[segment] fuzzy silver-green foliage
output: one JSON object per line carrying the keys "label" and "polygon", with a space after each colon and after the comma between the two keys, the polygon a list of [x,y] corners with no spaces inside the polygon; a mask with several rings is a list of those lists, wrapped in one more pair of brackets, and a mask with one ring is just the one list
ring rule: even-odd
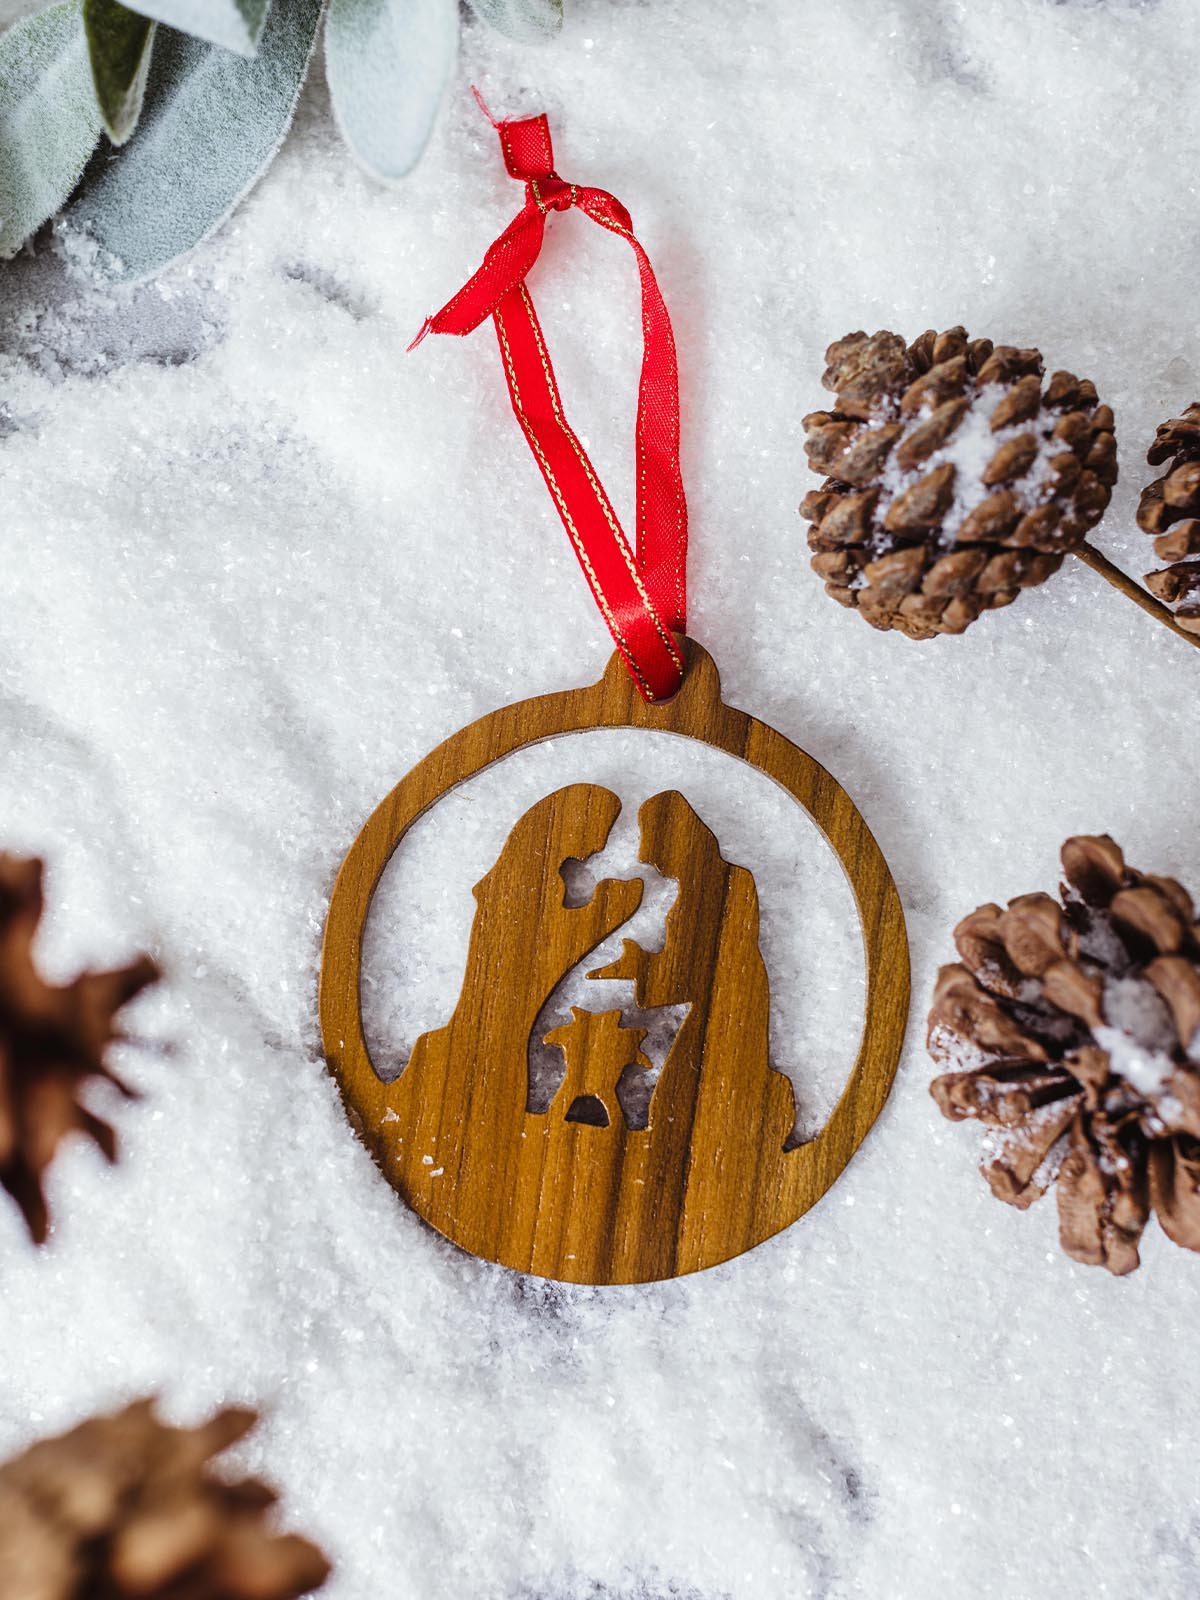
{"label": "fuzzy silver-green foliage", "polygon": [[[184,33],[246,56],[253,55],[258,47],[271,5],[271,0],[138,0],[132,9]],[[294,0],[278,0],[281,6],[291,5]]]}
{"label": "fuzzy silver-green foliage", "polygon": [[130,10],[116,0],[83,0],[83,17],[96,97],[108,136],[114,145],[122,145],[133,131],[140,115],[156,26],[153,21]]}
{"label": "fuzzy silver-green foliage", "polygon": [[456,0],[331,0],[326,26],[326,65],[333,110],[343,136],[359,161],[373,173],[388,179],[400,178],[415,165],[430,135],[456,57],[459,25]]}
{"label": "fuzzy silver-green foliage", "polygon": [[88,53],[81,22],[79,0],[68,0],[22,20],[0,37],[0,258],[12,257],[27,237],[60,207],[75,186],[99,138],[101,120],[92,87]]}
{"label": "fuzzy silver-green foliage", "polygon": [[[59,227],[69,260],[82,270],[125,282],[147,276],[191,248],[213,231],[264,170],[287,133],[320,22],[321,0],[62,0],[0,32],[0,259],[10,256],[75,193]],[[416,163],[428,139],[456,61],[459,0],[329,0],[327,39],[328,76],[335,118],[357,160],[384,179],[399,179]],[[562,25],[563,0],[469,0],[475,14],[513,39],[537,42],[551,37]],[[87,168],[103,126],[114,150]],[[20,7],[40,0],[8,0]]]}
{"label": "fuzzy silver-green foliage", "polygon": [[130,282],[152,274],[212,232],[263,172],[286,134],[307,68],[320,11],[319,0],[289,0],[273,8],[257,55],[249,59],[170,30],[159,35],[138,134],[114,158],[93,170],[64,213],[60,227],[68,252],[111,280]]}
{"label": "fuzzy silver-green foliage", "polygon": [[553,36],[561,29],[563,20],[563,0],[470,0],[472,10],[483,20],[507,36],[519,42],[540,42]]}

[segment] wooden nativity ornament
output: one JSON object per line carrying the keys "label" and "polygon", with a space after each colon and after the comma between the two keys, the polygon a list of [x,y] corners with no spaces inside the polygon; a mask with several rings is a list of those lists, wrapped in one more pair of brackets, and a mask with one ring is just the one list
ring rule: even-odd
{"label": "wooden nativity ornament", "polygon": [[[353,1122],[389,1180],[417,1214],[466,1251],[511,1268],[576,1283],[613,1284],[666,1279],[727,1261],[798,1219],[836,1180],[881,1111],[895,1073],[907,1018],[909,967],[902,907],[883,856],[851,798],[814,759],[765,724],[723,703],[715,664],[685,633],[686,511],[678,463],[679,419],[675,352],[666,308],[625,209],[606,192],[567,184],[555,175],[545,117],[497,124],[509,173],[526,181],[526,205],[471,281],[427,326],[460,334],[493,317],[515,410],[618,649],[600,683],[507,706],[461,730],[417,765],[372,814],[341,866],[328,913],[319,996],[324,1047]],[[751,870],[723,858],[718,839],[683,794],[655,793],[639,809],[640,858],[678,886],[658,952],[626,939],[620,957],[587,976],[629,981],[637,1014],[631,1021],[610,1006],[574,1006],[569,1021],[542,1033],[538,1020],[562,980],[635,915],[643,893],[642,880],[602,879],[582,905],[570,902],[563,866],[602,852],[621,808],[617,795],[594,783],[570,783],[537,801],[515,824],[495,863],[478,884],[462,991],[445,1025],[419,1038],[400,1076],[385,1082],[370,1061],[359,1004],[364,925],[383,870],[413,824],[452,789],[520,749],[569,733],[629,727],[694,739],[750,764],[778,783],[816,822],[847,872],[861,921],[866,961],[865,1023],[858,1055],[828,1122],[810,1142],[796,1142],[793,1084],[768,1058],[769,981],[759,946],[758,893]],[[630,547],[580,442],[567,423],[524,277],[538,255],[548,212],[573,208],[629,241],[640,265],[645,343],[637,424],[638,542]],[[680,1021],[654,1080],[641,1018],[667,1007]],[[542,1046],[561,1053],[561,1077],[548,1101],[534,1094],[530,1060]]]}
{"label": "wooden nativity ornament", "polygon": [[[850,797],[815,760],[768,726],[722,703],[715,664],[689,641],[687,672],[678,695],[662,706],[643,701],[617,655],[599,684],[505,707],[462,730],[415,767],[371,816],[341,868],[328,916],[321,987],[324,1046],[352,1118],[385,1174],[414,1210],[460,1247],[509,1267],[575,1283],[628,1283],[672,1277],[717,1264],[761,1242],[801,1216],[834,1183],[879,1114],[893,1080],[908,1012],[908,958],[901,904],[882,854]],[[602,851],[621,807],[617,796],[597,784],[569,784],[537,802],[518,820],[493,867],[479,883],[462,992],[446,1026],[420,1037],[402,1074],[386,1083],[372,1065],[361,1021],[359,989],[363,931],[372,895],[393,851],[416,820],[452,788],[520,748],[564,734],[614,726],[641,728],[694,738],[748,762],[779,783],[819,825],[850,878],[863,930],[868,983],[860,1052],[831,1117],[814,1140],[790,1148],[795,1111],[791,1081],[768,1063],[769,982],[759,948],[757,891],[751,871],[723,860],[717,839],[681,793],[657,793],[639,811],[641,858],[679,884],[660,953],[627,942],[618,961],[593,976],[632,978],[638,1008],[687,1007],[653,1090],[646,1127],[629,1128],[616,1092],[623,1073],[648,1068],[639,1028],[626,1028],[618,1011],[580,1011],[544,1039],[565,1054],[565,1076],[546,1110],[528,1110],[533,1026],[561,979],[637,911],[642,880],[601,880],[586,905],[568,906],[563,864]]]}

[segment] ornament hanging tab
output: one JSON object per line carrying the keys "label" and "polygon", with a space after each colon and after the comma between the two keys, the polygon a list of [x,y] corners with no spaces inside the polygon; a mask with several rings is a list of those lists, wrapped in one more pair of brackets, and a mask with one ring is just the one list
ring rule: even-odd
{"label": "ornament hanging tab", "polygon": [[[676,351],[668,312],[646,253],[634,235],[628,211],[607,191],[569,183],[556,175],[547,116],[494,122],[508,173],[526,184],[525,207],[489,249],[476,275],[421,329],[411,349],[429,332],[467,335],[490,316],[494,320],[512,405],[620,654],[647,702],[669,700],[683,681],[684,657],[676,636],[686,632],[687,511],[679,463],[680,421]],[[574,208],[631,244],[639,267],[644,344],[636,427],[636,545],[632,547],[581,443],[565,417],[551,362],[525,279],[542,247],[547,212]]]}

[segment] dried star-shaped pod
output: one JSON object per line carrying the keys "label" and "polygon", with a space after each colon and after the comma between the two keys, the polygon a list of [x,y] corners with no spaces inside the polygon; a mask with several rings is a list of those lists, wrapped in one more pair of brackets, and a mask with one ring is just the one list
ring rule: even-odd
{"label": "dried star-shaped pod", "polygon": [[1111,837],[1078,835],[1063,844],[1061,901],[1045,893],[1021,895],[1003,908],[985,904],[959,923],[953,934],[960,960],[940,969],[929,1018],[928,1046],[934,1059],[950,1069],[932,1081],[931,1092],[947,1118],[980,1120],[988,1130],[981,1169],[996,1196],[1022,1209],[1055,1186],[1063,1248],[1077,1260],[1122,1274],[1139,1265],[1138,1242],[1153,1208],[1170,1239],[1187,1248],[1200,1251],[1200,933],[1191,896],[1175,880],[1132,870]]}
{"label": "dried star-shaped pod", "polygon": [[105,1063],[106,1051],[120,1035],[114,1020],[121,1007],[158,977],[156,965],[146,957],[111,972],[86,972],[64,987],[46,983],[36,967],[33,948],[43,909],[42,862],[0,855],[0,1182],[20,1207],[34,1242],[43,1243],[50,1227],[42,1179],[62,1139],[73,1130],[89,1135],[111,1161],[116,1157],[115,1135],[111,1126],[89,1111],[79,1100],[81,1086],[99,1077],[130,1093]]}
{"label": "dried star-shaped pod", "polygon": [[257,1420],[254,1411],[228,1407],[197,1428],[174,1428],[157,1419],[152,1402],[143,1400],[114,1415],[90,1419],[63,1436],[42,1441],[0,1468],[0,1600],[249,1600],[292,1600],[321,1586],[331,1569],[321,1552],[304,1538],[276,1533],[267,1516],[277,1497],[261,1480],[219,1478],[212,1473],[212,1459],[245,1436]]}
{"label": "dried star-shaped pod", "polygon": [[1200,635],[1200,404],[1189,405],[1181,416],[1160,424],[1147,458],[1151,466],[1169,463],[1167,471],[1142,491],[1137,514],[1138,525],[1154,539],[1155,553],[1169,565],[1145,576],[1146,585],[1158,598],[1175,607],[1175,620],[1188,631]]}
{"label": "dried star-shaped pod", "polygon": [[1059,370],[1044,384],[1040,352],[972,339],[958,326],[940,334],[928,331],[910,345],[892,332],[852,333],[829,347],[823,385],[835,395],[833,407],[804,418],[808,464],[826,480],[802,502],[814,567],[831,596],[882,630],[895,629],[919,640],[962,631],[986,609],[1001,607],[1057,570],[1066,554],[1078,548],[1107,506],[1117,474],[1113,418],[1090,381]]}

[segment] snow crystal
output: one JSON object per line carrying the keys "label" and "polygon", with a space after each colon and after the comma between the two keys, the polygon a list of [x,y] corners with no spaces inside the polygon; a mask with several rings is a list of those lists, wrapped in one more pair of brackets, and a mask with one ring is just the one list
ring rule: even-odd
{"label": "snow crystal", "polygon": [[1103,1009],[1106,1020],[1136,1044],[1146,1049],[1167,1052],[1174,1048],[1177,1038],[1170,1010],[1155,988],[1144,977],[1132,975],[1107,980],[1104,987]]}
{"label": "snow crystal", "polygon": [[[980,1140],[980,1164],[984,1167],[1002,1160],[1015,1160],[1028,1144],[1036,1141],[1039,1132],[1060,1120],[1063,1114],[1062,1102],[1055,1101],[1030,1111],[1015,1127],[985,1127]],[[1035,1193],[1046,1186],[1056,1176],[1068,1150],[1068,1135],[1062,1134],[1050,1147],[1029,1180],[1029,1188]]]}
{"label": "snow crystal", "polygon": [[1054,475],[1050,462],[1066,448],[1052,434],[1061,414],[1043,409],[1034,418],[992,430],[990,416],[1009,390],[1002,385],[972,385],[963,395],[973,401],[946,443],[914,467],[904,468],[897,459],[901,442],[932,416],[934,407],[926,403],[909,419],[885,465],[877,517],[881,522],[891,502],[928,474],[945,464],[954,465],[953,497],[938,531],[938,543],[946,549],[954,544],[963,521],[993,490],[983,483],[983,474],[1000,447],[1015,438],[1031,434],[1036,440],[1037,452],[1027,471],[1010,485],[1022,510],[1032,510],[1052,498]]}
{"label": "snow crystal", "polygon": [[[486,1600],[962,1600],[1182,1599],[1200,1590],[1200,1530],[1187,1463],[1200,1451],[1195,1309],[1200,1260],[1148,1229],[1141,1272],[1119,1282],[1061,1256],[1052,1205],[1023,1214],[995,1202],[975,1168],[979,1129],[945,1123],[929,1096],[923,1019],[954,923],[975,905],[1054,885],[1064,837],[1109,830],[1139,866],[1200,884],[1193,795],[1196,654],[1077,563],[961,636],[918,645],[831,605],[806,563],[801,415],[822,406],[823,347],[851,329],[965,327],[1091,378],[1116,412],[1123,478],[1094,541],[1135,574],[1152,564],[1132,519],[1154,425],[1200,395],[1192,231],[1178,222],[1200,133],[1200,39],[1190,2],[1054,4],[1049,0],[777,0],[732,10],[724,0],[568,0],[562,39],[536,51],[472,25],[427,157],[401,186],[362,176],[332,129],[318,64],[294,133],[262,185],[195,255],[139,295],[83,293],[44,254],[0,268],[4,607],[0,617],[0,842],[51,858],[43,960],[59,975],[152,947],[170,975],[131,1020],[177,1054],[119,1054],[147,1098],[114,1108],[124,1159],[115,1169],[73,1144],[50,1178],[58,1231],[40,1256],[0,1205],[0,1452],[150,1387],[183,1419],[234,1396],[267,1407],[246,1462],[282,1486],[286,1519],[318,1533],[339,1564],[328,1600],[476,1595]],[[425,316],[459,287],[522,202],[468,91],[473,80],[491,103],[549,109],[560,172],[628,203],[669,301],[680,355],[693,632],[716,656],[727,694],[811,751],[855,796],[897,876],[913,948],[913,1011],[901,1070],[880,1120],[830,1194],[795,1226],[737,1263],[672,1285],[613,1291],[564,1290],[470,1261],[405,1211],[354,1137],[319,1055],[314,999],[322,917],[336,868],[362,820],[413,762],[467,721],[507,702],[598,678],[610,645],[510,406],[491,331],[402,352]],[[841,874],[813,830],[740,765],[676,771],[616,736],[590,767],[562,740],[430,812],[389,869],[371,926],[367,1003],[379,1048],[401,1050],[447,1015],[460,983],[472,885],[537,787],[594,776],[635,807],[644,783],[682,786],[759,885],[773,997],[772,1052],[824,1109],[848,1068],[861,1015],[862,960]],[[570,213],[552,218],[532,286],[570,416],[629,523],[640,326],[636,271],[626,244]],[[1096,1381],[1119,1372],[1122,1404],[1097,1425]]]}
{"label": "snow crystal", "polygon": [[1079,945],[1080,954],[1087,959],[1098,964],[1111,974],[1120,974],[1128,970],[1132,962],[1128,948],[1117,932],[1108,913],[1085,905],[1081,898],[1072,891],[1066,897],[1067,906],[1077,905],[1082,922]]}
{"label": "snow crystal", "polygon": [[1174,1064],[1169,1054],[1144,1047],[1117,1028],[1102,1026],[1094,1030],[1095,1042],[1108,1052],[1112,1071],[1132,1084],[1146,1094],[1156,1094],[1174,1070]]}
{"label": "snow crystal", "polygon": [[1044,1191],[1056,1179],[1070,1148],[1069,1136],[1064,1133],[1050,1148],[1030,1179],[1028,1187],[1034,1192]]}
{"label": "snow crystal", "polygon": [[1132,975],[1105,980],[1103,1010],[1108,1024],[1093,1030],[1097,1043],[1108,1052],[1113,1072],[1145,1094],[1157,1095],[1176,1068],[1172,1055],[1177,1039],[1170,1011],[1153,986],[1142,977]]}
{"label": "snow crystal", "polygon": [[928,1034],[928,1052],[944,1072],[972,1071],[993,1065],[993,1056],[979,1046],[977,1042],[958,1034],[943,1023],[938,1023]]}

